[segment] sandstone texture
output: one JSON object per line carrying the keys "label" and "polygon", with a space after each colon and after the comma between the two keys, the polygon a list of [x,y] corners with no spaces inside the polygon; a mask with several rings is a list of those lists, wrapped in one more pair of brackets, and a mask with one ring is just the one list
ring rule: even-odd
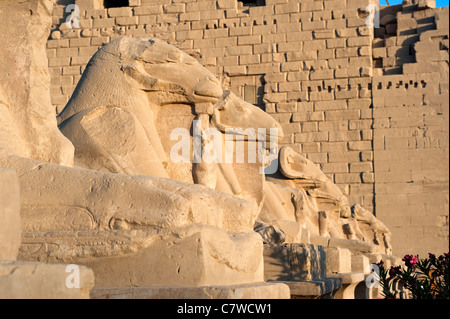
{"label": "sandstone texture", "polygon": [[275,0],[248,2],[233,0],[178,1],[134,0],[119,8],[99,0],[29,1],[0,1],[0,39],[4,45],[0,52],[0,242],[0,298],[175,298],[237,299],[306,298],[367,299],[379,297],[381,291],[366,284],[373,264],[383,260],[386,266],[402,265],[400,255],[448,252],[448,8],[435,8],[434,1],[408,0],[401,5],[379,6],[372,0],[323,1]]}
{"label": "sandstone texture", "polygon": [[[52,103],[58,113],[62,111],[72,94],[90,58],[102,46],[121,36],[152,36],[166,41],[194,57],[235,94],[260,107],[280,123],[285,134],[279,144],[289,146],[318,165],[331,181],[335,183],[348,198],[350,205],[358,204],[376,215],[390,229],[397,229],[391,238],[394,253],[400,255],[415,253],[426,256],[428,252],[443,253],[448,247],[448,8],[435,8],[434,1],[407,0],[404,5],[379,6],[379,24],[372,28],[366,25],[374,1],[306,1],[266,0],[263,5],[245,7],[239,0],[178,1],[146,1],[129,1],[129,7],[107,8],[97,1],[68,1],[54,5],[52,35],[46,45],[52,82],[51,89]],[[80,5],[80,28],[67,28],[65,7],[73,2]]]}

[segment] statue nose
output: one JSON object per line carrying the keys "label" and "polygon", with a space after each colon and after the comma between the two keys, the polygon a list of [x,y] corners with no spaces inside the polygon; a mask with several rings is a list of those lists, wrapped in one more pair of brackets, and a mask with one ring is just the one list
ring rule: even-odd
{"label": "statue nose", "polygon": [[212,97],[219,98],[222,96],[223,92],[220,83],[216,78],[212,76],[208,76],[208,77],[200,81],[195,85],[194,89],[194,93],[198,95]]}

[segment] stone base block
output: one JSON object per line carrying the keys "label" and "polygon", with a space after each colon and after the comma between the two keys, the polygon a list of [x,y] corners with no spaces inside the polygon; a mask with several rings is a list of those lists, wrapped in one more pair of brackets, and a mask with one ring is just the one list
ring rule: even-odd
{"label": "stone base block", "polygon": [[375,264],[381,262],[379,261],[383,261],[385,270],[386,269],[388,269],[392,266],[397,266],[403,264],[403,263],[400,257],[390,255],[382,254],[365,254],[366,257],[368,257],[371,264]]}
{"label": "stone base block", "polygon": [[357,240],[349,239],[334,238],[330,238],[328,245],[330,247],[336,247],[345,248],[351,250],[352,252],[373,253],[377,250],[377,246],[373,244],[370,243]]}
{"label": "stone base block", "polygon": [[51,263],[80,264],[92,269],[95,273],[96,287],[148,287],[173,286],[194,287],[249,284],[257,282],[264,282],[263,264],[263,245],[260,237],[255,231],[230,233],[216,227],[203,225],[193,225],[158,231],[131,230],[99,231],[58,232],[25,234],[19,257],[23,260]]}
{"label": "stone base block", "polygon": [[351,272],[351,254],[350,250],[342,248],[334,247],[325,247],[326,256],[326,260],[327,274],[344,273]]}
{"label": "stone base block", "polygon": [[290,291],[288,285],[281,283],[272,283],[258,283],[249,285],[229,286],[188,287],[134,287],[124,288],[120,287],[100,288],[94,288],[91,292],[91,299],[290,299]]}
{"label": "stone base block", "polygon": [[21,238],[20,202],[19,183],[16,172],[12,169],[0,168],[0,260],[6,260],[11,261],[16,260],[20,244]]}
{"label": "stone base block", "polygon": [[310,281],[280,281],[289,287],[291,294],[291,299],[316,299],[318,298],[329,299],[333,298],[334,293],[342,286],[342,278],[328,278],[326,279]]}
{"label": "stone base block", "polygon": [[92,270],[83,266],[69,265],[53,265],[41,263],[20,262],[6,262],[0,263],[0,299],[85,299],[89,298],[90,292],[94,285],[94,275]]}
{"label": "stone base block", "polygon": [[369,262],[372,264],[374,264],[379,263],[382,259],[382,254],[365,254],[366,257],[369,258]]}
{"label": "stone base block", "polygon": [[352,255],[351,258],[352,265],[351,266],[352,272],[356,272],[369,273],[371,272],[370,262],[368,257],[363,255]]}
{"label": "stone base block", "polygon": [[365,273],[341,273],[339,274],[328,274],[328,278],[342,278],[342,287],[335,292],[334,299],[356,299],[356,294],[355,290],[358,285],[365,280]]}
{"label": "stone base block", "polygon": [[326,255],[323,247],[309,244],[284,244],[278,245],[264,244],[264,281],[308,281],[326,278]]}
{"label": "stone base block", "polygon": [[343,284],[351,284],[356,282],[360,282],[364,280],[365,278],[365,274],[363,273],[340,273],[338,274],[328,274],[327,277],[330,278],[341,278]]}

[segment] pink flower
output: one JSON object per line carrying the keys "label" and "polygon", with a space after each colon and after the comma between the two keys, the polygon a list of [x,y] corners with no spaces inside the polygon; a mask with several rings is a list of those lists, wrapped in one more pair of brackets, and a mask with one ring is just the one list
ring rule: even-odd
{"label": "pink flower", "polygon": [[407,267],[412,267],[410,268],[414,269],[416,264],[417,264],[418,258],[418,254],[417,256],[413,256],[408,254],[409,255],[405,255],[403,259],[402,259]]}

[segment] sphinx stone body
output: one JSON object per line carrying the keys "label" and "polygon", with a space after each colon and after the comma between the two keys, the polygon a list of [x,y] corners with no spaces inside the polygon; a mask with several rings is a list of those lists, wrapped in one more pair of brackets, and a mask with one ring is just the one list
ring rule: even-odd
{"label": "sphinx stone body", "polygon": [[[248,155],[249,143],[256,141],[256,136],[249,136],[250,131],[277,129],[279,139],[283,134],[280,125],[270,116],[258,108],[242,100],[231,92],[221,89],[218,81],[192,57],[159,40],[148,37],[122,37],[106,45],[91,59],[73,96],[58,118],[61,131],[74,143],[76,163],[86,168],[135,175],[140,174],[167,177],[184,182],[200,184],[250,201],[258,207],[259,220],[265,222],[285,221],[298,222],[308,235],[303,238],[333,238],[363,242],[361,249],[367,252],[389,252],[389,244],[379,237],[388,238],[389,233],[375,217],[368,219],[369,213],[359,206],[351,208],[339,188],[326,177],[315,164],[288,148],[281,148],[279,155],[281,179],[270,179],[266,181],[261,171],[261,163],[230,163],[223,159],[217,162],[207,163],[203,160],[196,164],[193,152],[186,163],[172,162],[170,153],[175,143],[172,139],[172,132],[180,128],[190,133],[189,146],[195,145],[195,130],[201,133],[202,150],[210,140],[203,138],[206,131],[211,128],[217,129],[219,134],[213,137],[225,146],[226,134],[239,135],[245,140]],[[233,159],[237,154],[237,138],[233,145]],[[270,141],[270,133],[265,138]]]}
{"label": "sphinx stone body", "polygon": [[[16,52],[2,51],[0,58],[5,77],[0,86],[0,166],[16,170],[20,189],[22,240],[18,257],[23,260],[56,263],[74,263],[92,267],[96,277],[96,287],[140,285],[160,285],[163,281],[170,285],[192,286],[221,284],[238,285],[263,281],[262,243],[258,235],[252,231],[258,208],[248,201],[218,192],[202,185],[192,185],[167,179],[163,169],[164,159],[157,142],[147,144],[149,159],[155,164],[150,173],[158,177],[127,175],[82,168],[74,164],[74,146],[58,129],[49,96],[49,79],[45,51],[45,42],[51,23],[51,1],[28,1],[17,5],[17,9],[1,22],[9,25],[30,23],[23,15],[30,15],[30,4],[34,13],[31,20],[43,27],[37,29],[43,36],[34,37],[30,27],[16,28],[17,38],[26,39],[20,44],[26,55],[16,59]],[[136,108],[137,120],[151,113],[139,114],[141,96],[129,97],[135,103],[114,105],[106,104],[97,110],[88,108],[83,110],[90,116],[88,124],[95,124],[94,118],[105,116],[125,126],[130,118],[136,123],[140,122],[121,110],[131,105]],[[205,88],[207,84],[203,83],[188,94],[202,102],[218,100],[219,93]],[[180,88],[169,85],[163,94],[156,94],[159,101],[166,101]],[[135,130],[153,138],[152,127],[142,125]],[[132,80],[142,85],[151,84],[138,76]],[[13,48],[12,38],[1,39]],[[129,69],[126,73],[134,77],[136,70]],[[89,91],[91,99],[95,101],[95,92]],[[101,163],[102,153],[95,153]],[[164,54],[169,54],[167,50],[156,50]],[[141,282],[134,278],[148,278]],[[211,92],[218,97],[207,97]],[[88,88],[82,86],[78,93]],[[121,141],[126,141],[127,137],[121,136]],[[193,263],[197,265],[193,268],[188,266]],[[134,52],[128,48],[123,52]],[[42,72],[36,72],[38,65]]]}
{"label": "sphinx stone body", "polygon": [[[15,69],[11,53],[1,56],[1,65],[6,65],[7,83],[28,83],[31,89],[18,90],[26,93],[24,99],[11,98],[11,84],[0,87],[0,165],[17,171],[21,191],[23,236],[19,257],[28,260],[38,260],[53,263],[77,263],[91,267],[95,271],[97,287],[172,286],[202,286],[251,284],[264,281],[262,243],[261,237],[252,230],[265,203],[279,205],[287,196],[294,210],[294,218],[289,217],[286,210],[269,209],[265,211],[281,229],[295,228],[298,223],[305,229],[318,230],[319,236],[340,236],[328,223],[326,214],[319,213],[320,203],[309,198],[304,187],[279,187],[265,180],[259,163],[226,163],[175,165],[169,161],[170,133],[173,128],[183,127],[190,132],[194,119],[202,120],[201,131],[214,126],[223,140],[226,128],[259,129],[282,128],[270,116],[221,88],[218,80],[190,56],[159,40],[146,37],[120,38],[103,47],[91,60],[70,101],[58,117],[59,131],[48,99],[49,77],[43,76],[36,82],[35,66],[41,67],[44,76],[46,69],[41,56],[45,36],[37,37],[36,54],[30,53],[27,73],[8,72]],[[51,19],[44,12],[36,16],[43,19],[43,34],[49,30]],[[290,236],[293,241],[309,241],[306,236]],[[360,220],[372,221],[359,209]],[[41,10],[47,1],[34,1]],[[295,170],[289,181],[297,179]],[[33,97],[39,92],[44,92],[43,97]],[[317,183],[328,183],[319,177]],[[329,183],[327,192],[334,189]]]}

